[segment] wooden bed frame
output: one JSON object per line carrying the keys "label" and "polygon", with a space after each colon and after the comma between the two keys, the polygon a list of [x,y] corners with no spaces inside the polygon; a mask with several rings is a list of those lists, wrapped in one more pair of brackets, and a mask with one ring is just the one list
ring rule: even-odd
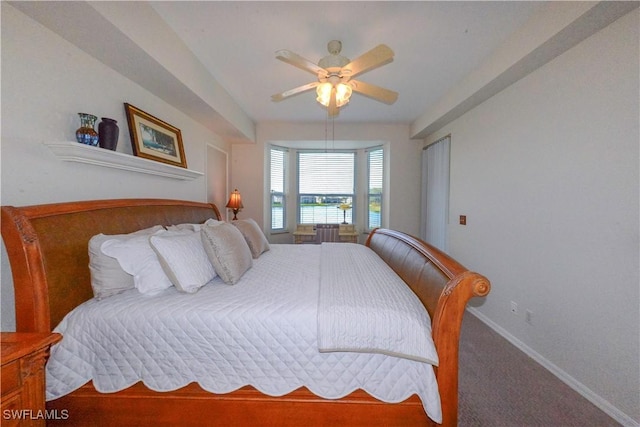
{"label": "wooden bed frame", "polygon": [[[119,199],[73,202],[22,207],[3,206],[1,210],[1,230],[11,265],[15,291],[17,332],[50,332],[72,308],[93,297],[88,266],[88,241],[95,233],[122,234],[159,224],[200,223],[209,218],[221,218],[216,205],[195,202],[154,199]],[[418,397],[414,395],[402,403],[390,404],[378,401],[360,389],[342,399],[330,400],[317,397],[304,388],[280,397],[267,396],[248,386],[228,394],[219,395],[206,392],[194,383],[173,392],[154,392],[139,383],[121,392],[105,394],[99,393],[89,383],[71,394],[47,403],[47,410],[67,410],[70,418],[59,422],[64,425],[200,425],[269,426],[354,425],[417,426],[434,424],[426,415]],[[469,271],[450,257],[418,239],[396,231],[377,228],[365,242],[389,264],[419,297],[431,316],[433,337],[441,362],[436,371],[443,411],[443,426],[457,425],[458,385],[458,343],[463,315],[469,298],[488,295],[490,282],[481,275]]]}

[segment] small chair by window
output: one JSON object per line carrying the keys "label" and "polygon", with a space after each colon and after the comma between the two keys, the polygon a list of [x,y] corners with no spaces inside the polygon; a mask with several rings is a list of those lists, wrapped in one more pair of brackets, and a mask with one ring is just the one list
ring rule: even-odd
{"label": "small chair by window", "polygon": [[339,231],[339,240],[342,242],[358,243],[358,232],[354,224],[340,224]]}
{"label": "small chair by window", "polygon": [[316,232],[314,224],[298,224],[296,230],[293,234],[294,234],[294,243],[298,244],[307,243],[315,243],[316,239]]}

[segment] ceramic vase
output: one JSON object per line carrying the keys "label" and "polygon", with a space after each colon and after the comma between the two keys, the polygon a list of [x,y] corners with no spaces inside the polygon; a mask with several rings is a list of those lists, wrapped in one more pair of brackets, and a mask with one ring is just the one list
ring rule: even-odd
{"label": "ceramic vase", "polygon": [[99,143],[99,147],[115,151],[117,146],[119,135],[119,128],[116,120],[108,118],[103,117],[98,127]]}
{"label": "ceramic vase", "polygon": [[85,113],[78,113],[81,122],[81,126],[76,131],[76,140],[80,143],[93,146],[98,146],[98,134],[94,128],[97,117],[93,115]]}

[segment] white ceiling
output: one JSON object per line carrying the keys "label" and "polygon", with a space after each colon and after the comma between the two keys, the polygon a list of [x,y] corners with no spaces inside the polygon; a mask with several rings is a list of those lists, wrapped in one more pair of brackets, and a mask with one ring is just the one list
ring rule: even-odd
{"label": "white ceiling", "polygon": [[173,29],[251,119],[255,121],[322,121],[327,111],[316,103],[314,90],[278,103],[271,102],[271,95],[315,80],[313,75],[275,59],[275,50],[287,49],[315,62],[327,54],[326,45],[332,39],[342,40],[342,54],[352,60],[382,42],[395,51],[394,62],[359,76],[360,80],[400,92],[398,100],[391,107],[355,93],[336,120],[352,122],[413,122],[458,82],[475,69],[540,7],[540,2],[501,1],[497,2],[365,2],[361,1],[339,2],[275,2],[213,1],[197,2],[164,1],[152,3],[153,8]]}
{"label": "white ceiling", "polygon": [[311,82],[316,76],[274,58],[277,50],[288,49],[314,62],[326,55],[326,43],[335,38],[343,42],[343,55],[354,59],[381,43],[388,44],[396,53],[394,62],[358,76],[358,80],[400,92],[398,101],[390,107],[355,93],[337,119],[337,123],[371,122],[409,124],[409,138],[423,139],[572,47],[638,6],[638,1],[567,2],[563,1],[525,2],[512,1],[484,2],[413,1],[407,2],[324,1],[320,2],[168,1],[152,2],[130,1],[10,1],[12,5],[98,60],[191,117],[230,143],[256,142],[256,124],[267,121],[300,122],[324,122],[327,111],[316,103],[314,93],[310,91],[278,103],[271,102],[271,95]]}

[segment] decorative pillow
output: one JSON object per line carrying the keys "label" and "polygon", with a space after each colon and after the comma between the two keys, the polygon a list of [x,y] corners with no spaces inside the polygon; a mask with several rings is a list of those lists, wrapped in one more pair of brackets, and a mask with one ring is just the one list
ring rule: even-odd
{"label": "decorative pillow", "polygon": [[238,282],[242,276],[252,265],[252,256],[249,248],[244,238],[238,229],[229,223],[220,223],[219,225],[203,227],[200,232],[205,251],[212,265],[217,273],[226,284],[234,284]]}
{"label": "decorative pillow", "polygon": [[126,241],[136,236],[144,235],[148,236],[160,230],[164,230],[162,226],[158,225],[150,228],[137,231],[129,234],[111,235],[99,234],[92,237],[89,241],[88,247],[89,257],[89,267],[91,275],[91,283],[95,299],[101,299],[135,288],[133,276],[124,271],[116,259],[107,255],[102,252],[101,247],[104,242],[108,240],[115,240]]}
{"label": "decorative pillow", "polygon": [[253,258],[256,259],[264,252],[270,249],[269,243],[260,227],[254,220],[249,218],[250,219],[239,220],[233,221],[232,224],[238,228],[244,237],[250,249]]}
{"label": "decorative pillow", "polygon": [[[156,254],[149,243],[150,236],[137,236],[125,242],[114,239],[108,240],[103,243],[101,249],[107,255],[116,258],[123,270],[133,276],[135,286],[142,294],[155,294],[172,286],[172,283],[163,270]],[[165,230],[160,230],[152,235],[171,233]]]}
{"label": "decorative pillow", "polygon": [[173,284],[179,290],[188,293],[193,293],[213,279],[217,275],[204,249],[200,233],[193,232],[189,234],[175,235],[155,235],[150,237],[150,243],[157,255],[163,269]]}
{"label": "decorative pillow", "polygon": [[209,218],[204,224],[194,223],[186,223],[168,226],[167,229],[169,231],[181,231],[186,230],[195,232],[199,232],[202,227],[206,225],[213,225],[216,223],[222,222],[215,219]]}

